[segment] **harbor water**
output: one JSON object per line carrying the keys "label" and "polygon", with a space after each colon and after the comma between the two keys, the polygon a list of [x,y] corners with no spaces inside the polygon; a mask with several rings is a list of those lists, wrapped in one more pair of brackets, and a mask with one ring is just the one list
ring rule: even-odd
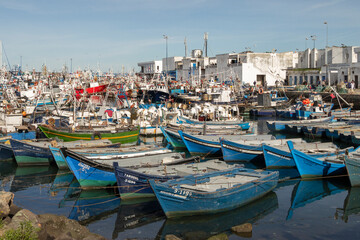
{"label": "harbor water", "polygon": [[[360,188],[351,187],[347,178],[333,178],[306,180],[299,180],[296,169],[279,169],[282,180],[274,190],[257,201],[232,211],[211,215],[171,219],[166,218],[155,198],[151,198],[122,201],[113,189],[80,190],[79,185],[70,171],[58,170],[56,166],[32,167],[17,167],[15,162],[10,160],[0,160],[0,190],[10,191],[15,193],[14,203],[20,207],[28,209],[37,214],[51,213],[64,216],[78,221],[88,227],[90,231],[101,235],[108,239],[164,239],[166,235],[173,234],[183,239],[207,239],[215,235],[227,235],[229,239],[251,238],[256,239],[360,239]],[[252,233],[240,235],[231,232],[231,227],[245,223],[252,223],[253,227]],[[267,133],[266,119],[260,119],[256,121],[258,133]],[[162,142],[162,137],[142,138],[144,143]],[[247,165],[252,168],[260,166]]]}

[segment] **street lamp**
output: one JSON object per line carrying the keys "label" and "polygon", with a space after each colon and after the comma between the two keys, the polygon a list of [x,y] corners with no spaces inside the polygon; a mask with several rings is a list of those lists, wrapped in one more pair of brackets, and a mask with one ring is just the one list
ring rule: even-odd
{"label": "street lamp", "polygon": [[315,50],[315,42],[317,38],[317,36],[315,35],[313,35],[309,37],[311,37],[311,38],[314,42],[314,47],[313,47]]}
{"label": "street lamp", "polygon": [[163,35],[163,37],[166,41],[166,76],[168,73],[168,36],[167,35]]}
{"label": "street lamp", "polygon": [[326,49],[328,46],[328,24],[325,20],[324,24],[326,25]]}
{"label": "street lamp", "polygon": [[306,36],[305,41],[305,51],[307,48],[307,44],[308,38]]}

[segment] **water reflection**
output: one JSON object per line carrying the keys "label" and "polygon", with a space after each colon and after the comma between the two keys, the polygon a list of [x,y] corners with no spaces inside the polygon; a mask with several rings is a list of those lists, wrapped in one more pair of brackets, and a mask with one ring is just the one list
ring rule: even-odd
{"label": "water reflection", "polygon": [[347,185],[344,179],[336,178],[338,179],[331,179],[309,180],[302,180],[297,183],[294,187],[291,197],[291,206],[288,211],[287,220],[292,219],[293,211],[297,208],[303,207],[308,204],[321,199],[327,196],[333,195],[342,192],[346,190]]}
{"label": "water reflection", "polygon": [[156,198],[144,198],[142,199],[138,199],[121,201],[120,206],[118,210],[117,217],[113,234],[113,239],[118,238],[118,234],[128,229],[132,229],[140,227],[145,225],[165,218],[165,216],[161,208],[161,207]]}
{"label": "water reflection", "polygon": [[67,190],[69,186],[74,179],[75,177],[71,171],[67,170],[61,170],[59,169],[52,184],[50,188],[51,195],[55,195],[56,193],[60,191]]}
{"label": "water reflection", "polygon": [[337,220],[340,216],[343,221],[347,223],[348,221],[349,216],[352,215],[359,214],[360,212],[360,187],[352,187],[348,190],[348,194],[344,201],[344,203],[343,208],[337,208],[336,210],[335,217]]}
{"label": "water reflection", "polygon": [[194,239],[198,240],[203,239],[207,239],[212,236],[225,232],[229,234],[231,227],[249,222],[254,223],[265,216],[271,213],[278,208],[278,199],[275,192],[271,192],[259,200],[258,200],[235,210],[219,214],[199,216],[186,217],[175,219],[167,219],[159,232],[157,239],[164,239],[166,235],[173,234],[183,239]]}
{"label": "water reflection", "polygon": [[20,166],[16,167],[14,178],[11,184],[10,191],[11,192],[15,192],[25,190],[30,187],[32,187],[38,185],[48,184],[52,183],[55,178],[57,171],[58,170],[56,166],[33,166],[19,167]]}
{"label": "water reflection", "polygon": [[111,189],[96,189],[92,190],[83,190],[79,193],[77,198],[71,211],[68,218],[80,221],[81,224],[88,224],[94,221],[100,220],[113,213],[116,212],[120,204],[120,197]]}

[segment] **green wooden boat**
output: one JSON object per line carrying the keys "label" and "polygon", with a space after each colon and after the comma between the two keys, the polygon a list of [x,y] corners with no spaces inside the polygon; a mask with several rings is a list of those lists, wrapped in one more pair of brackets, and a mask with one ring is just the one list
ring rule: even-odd
{"label": "green wooden boat", "polygon": [[107,139],[114,143],[120,143],[124,144],[131,143],[138,141],[139,133],[139,127],[134,128],[129,130],[129,129],[124,130],[115,132],[106,131],[90,130],[86,132],[80,131],[82,132],[71,132],[55,130],[48,128],[44,126],[39,126],[39,129],[44,133],[47,138],[57,138],[67,142],[69,141],[84,140]]}

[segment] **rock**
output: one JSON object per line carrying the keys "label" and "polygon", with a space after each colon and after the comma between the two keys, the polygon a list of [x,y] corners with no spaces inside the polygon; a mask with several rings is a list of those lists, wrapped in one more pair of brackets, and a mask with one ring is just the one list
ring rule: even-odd
{"label": "rock", "polygon": [[23,209],[19,207],[14,204],[12,204],[11,203],[10,208],[9,216],[12,217],[18,212]]}
{"label": "rock", "polygon": [[38,216],[30,211],[26,209],[21,209],[23,210],[18,211],[13,217],[10,223],[5,227],[8,229],[15,229],[19,227],[21,223],[29,221],[30,223],[31,221],[32,226],[36,228],[40,228],[41,227]]}
{"label": "rock", "polygon": [[232,232],[237,233],[245,233],[252,232],[252,224],[250,223],[246,223],[244,224],[238,225],[231,228]]}
{"label": "rock", "polygon": [[0,219],[2,219],[6,217],[10,212],[10,206],[12,203],[14,198],[14,194],[9,192],[1,191],[0,192]]}
{"label": "rock", "polygon": [[180,240],[182,239],[172,234],[167,235],[165,236],[165,240]]}
{"label": "rock", "polygon": [[74,239],[84,240],[87,239],[97,240],[101,240],[106,239],[98,234],[91,233],[85,226],[80,225],[77,221],[68,219],[64,216],[59,216],[51,214],[42,214],[44,215],[39,215],[39,219],[42,227],[47,234],[49,239],[61,240]]}
{"label": "rock", "polygon": [[[0,236],[2,236],[6,231],[10,230],[14,230],[18,229],[21,225],[22,223],[26,222],[30,222],[34,229],[38,229],[40,230],[41,225],[40,225],[38,216],[28,210],[24,209],[22,209],[15,214],[11,220],[12,221],[6,219],[4,226],[0,229]],[[38,234],[38,232],[35,233]]]}
{"label": "rock", "polygon": [[228,240],[228,238],[227,234],[223,233],[216,235],[209,238],[207,239],[210,240]]}

